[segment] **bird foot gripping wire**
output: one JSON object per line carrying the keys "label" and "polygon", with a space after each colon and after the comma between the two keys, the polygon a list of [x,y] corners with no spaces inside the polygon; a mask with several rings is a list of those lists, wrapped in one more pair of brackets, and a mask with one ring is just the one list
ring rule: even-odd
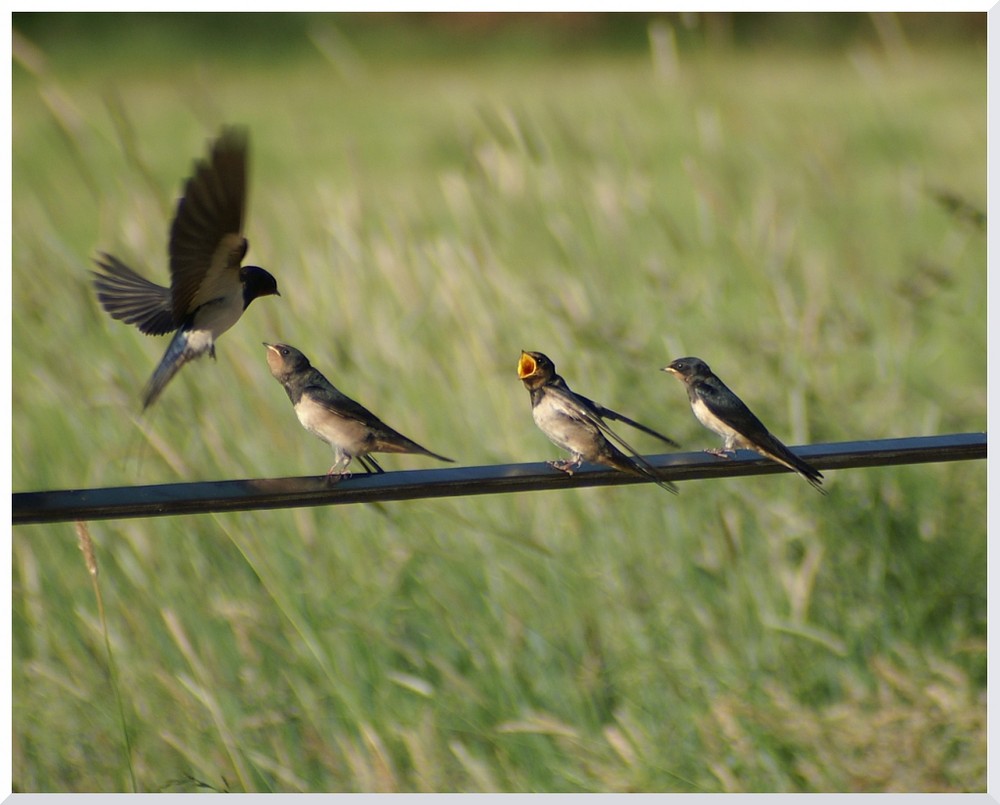
{"label": "bird foot gripping wire", "polygon": [[352,477],[352,473],[346,470],[342,471],[337,470],[336,465],[333,465],[325,476],[326,482],[331,485],[337,484],[341,481]]}
{"label": "bird foot gripping wire", "polygon": [[580,466],[581,462],[580,460],[571,461],[567,460],[552,460],[545,462],[550,466],[571,476],[574,474],[574,470]]}

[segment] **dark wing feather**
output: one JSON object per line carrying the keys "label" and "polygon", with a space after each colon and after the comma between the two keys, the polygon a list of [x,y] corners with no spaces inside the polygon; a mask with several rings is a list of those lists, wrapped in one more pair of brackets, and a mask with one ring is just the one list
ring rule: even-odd
{"label": "dark wing feather", "polygon": [[737,431],[761,453],[799,473],[821,493],[826,494],[821,486],[823,474],[793,453],[790,449],[774,436],[751,410],[717,377],[695,383],[695,390],[710,411]]}
{"label": "dark wing feather", "polygon": [[314,368],[315,375],[309,379],[303,389],[303,394],[308,394],[314,402],[337,416],[357,421],[369,428],[377,449],[383,452],[404,452],[421,453],[446,462],[453,462],[453,460],[428,450],[387,425],[365,407],[343,394]]}
{"label": "dark wing feather", "polygon": [[187,180],[170,232],[169,251],[174,317],[180,319],[217,295],[218,291],[239,284],[238,269],[247,247],[242,235],[246,193],[248,144],[246,130],[239,128],[226,128],[212,146],[208,161],[200,160],[196,163],[194,175]]}
{"label": "dark wing feather", "polygon": [[568,403],[566,407],[578,412],[579,419],[590,424],[611,441],[631,454],[630,458],[640,472],[656,483],[674,494],[678,493],[677,487],[673,483],[660,479],[656,474],[656,469],[635,449],[605,423],[600,412],[603,407],[596,404],[592,401],[575,393],[559,378],[561,382],[549,384],[549,392],[555,394]]}
{"label": "dark wing feather", "polygon": [[582,401],[586,403],[602,418],[619,421],[656,438],[675,448],[679,448],[681,446],[669,437],[656,431],[653,429],[627,417],[624,415],[577,394],[576,396]]}
{"label": "dark wing feather", "polygon": [[136,326],[143,333],[153,335],[163,335],[176,329],[180,322],[174,318],[170,290],[144,278],[112,255],[100,253],[94,262],[107,273],[93,272],[93,281],[99,302],[106,311],[114,318]]}
{"label": "dark wing feather", "polygon": [[376,416],[363,406],[345,395],[330,383],[317,370],[312,369],[313,376],[307,380],[302,389],[302,394],[307,395],[316,403],[328,411],[344,418],[355,420],[373,429],[384,424]]}
{"label": "dark wing feather", "polygon": [[768,432],[766,437],[758,442],[760,452],[779,463],[795,471],[808,481],[812,486],[822,493],[827,494],[821,485],[824,477],[819,471],[799,457],[778,439]]}
{"label": "dark wing feather", "polygon": [[752,441],[760,441],[770,435],[767,429],[751,410],[720,380],[714,377],[707,380],[696,381],[693,385],[697,394],[713,414]]}

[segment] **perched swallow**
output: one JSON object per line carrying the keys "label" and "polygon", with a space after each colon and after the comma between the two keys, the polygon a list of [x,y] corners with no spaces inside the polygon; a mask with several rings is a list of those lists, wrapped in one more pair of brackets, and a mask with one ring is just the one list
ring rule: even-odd
{"label": "perched swallow", "polygon": [[300,351],[286,344],[265,344],[268,365],[272,374],[283,386],[303,427],[330,445],[334,452],[336,459],[327,476],[349,477],[350,473],[345,471],[351,460],[356,457],[368,473],[384,471],[369,453],[377,452],[422,454],[448,463],[454,460],[429,451],[386,425],[371,412],[339,391],[318,371]]}
{"label": "perched swallow", "polygon": [[728,458],[739,448],[753,450],[799,474],[822,493],[826,494],[821,486],[823,474],[790,451],[784,444],[771,434],[761,422],[735,394],[717,377],[703,361],[694,356],[675,360],[662,370],[673,374],[685,384],[694,415],[702,425],[724,438],[724,448],[705,450],[710,454]]}
{"label": "perched swallow", "polygon": [[182,366],[206,353],[215,358],[215,340],[235,324],[254,298],[278,294],[275,278],[261,267],[241,264],[249,246],[242,234],[246,200],[247,136],[244,129],[226,127],[211,147],[209,159],[196,161],[194,176],[188,178],[171,227],[168,250],[171,285],[167,288],[149,281],[109,254],[101,253],[95,262],[105,273],[93,272],[93,281],[101,305],[114,318],[136,326],[144,334],[159,335],[177,331],[143,392],[143,410],[151,405]]}
{"label": "perched swallow", "polygon": [[[554,444],[568,451],[573,456],[571,461],[549,461],[550,466],[569,474],[584,461],[599,463],[652,481],[670,492],[677,493],[676,485],[657,477],[655,469],[633,448],[607,426],[603,419],[618,420],[657,438],[674,447],[679,447],[673,440],[651,429],[570,390],[563,378],[556,373],[553,362],[542,353],[522,351],[518,363],[518,375],[530,393],[533,418],[536,424]],[[631,453],[631,458],[608,440],[612,440]]]}

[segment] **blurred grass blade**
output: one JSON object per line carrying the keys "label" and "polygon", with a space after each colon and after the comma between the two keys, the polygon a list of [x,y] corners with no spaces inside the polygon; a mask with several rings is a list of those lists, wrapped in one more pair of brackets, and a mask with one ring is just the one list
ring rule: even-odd
{"label": "blurred grass blade", "polygon": [[91,579],[103,634],[111,686],[115,697],[123,739],[125,760],[128,768],[132,791],[138,794],[138,789],[132,759],[132,748],[126,721],[124,706],[117,669],[111,645],[104,606],[98,576],[98,566],[94,547],[87,523],[83,521],[76,521],[75,526],[77,532],[79,546],[85,560],[85,564]]}

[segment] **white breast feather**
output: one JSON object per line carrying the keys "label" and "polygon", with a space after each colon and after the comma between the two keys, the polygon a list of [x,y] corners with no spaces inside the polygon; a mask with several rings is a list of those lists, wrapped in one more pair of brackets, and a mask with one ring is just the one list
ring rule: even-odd
{"label": "white breast feather", "polygon": [[733,440],[739,438],[739,433],[722,421],[712,413],[702,399],[697,398],[692,406],[693,412],[698,420],[701,424],[724,438],[728,444]]}
{"label": "white breast feather", "polygon": [[553,394],[546,394],[533,410],[533,417],[536,423],[550,439],[556,445],[575,454],[588,455],[592,450],[596,428],[588,423],[579,420],[579,412],[575,411],[566,400]]}
{"label": "white breast feather", "polygon": [[368,435],[368,428],[356,420],[337,415],[303,395],[295,408],[296,414],[303,427],[329,444],[337,451],[354,456],[365,453],[365,442]]}

